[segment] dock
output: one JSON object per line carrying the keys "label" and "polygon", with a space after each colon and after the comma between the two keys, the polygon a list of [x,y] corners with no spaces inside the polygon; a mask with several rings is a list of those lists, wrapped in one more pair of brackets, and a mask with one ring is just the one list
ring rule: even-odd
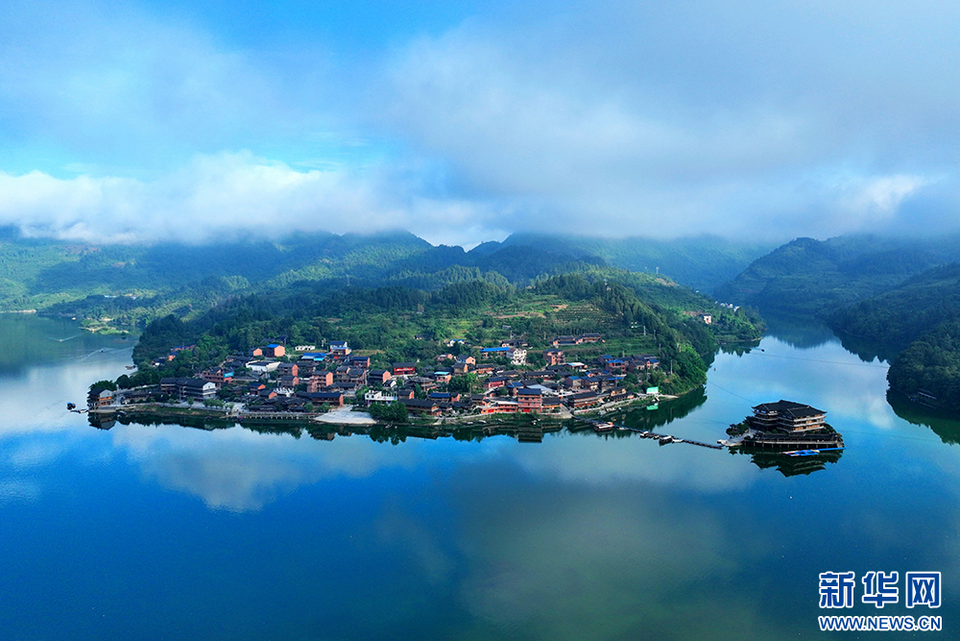
{"label": "dock", "polygon": [[716,444],[711,444],[695,440],[682,438],[672,435],[662,434],[618,424],[607,421],[602,421],[594,419],[580,419],[591,425],[597,433],[609,432],[615,429],[620,430],[628,431],[639,434],[641,438],[656,439],[662,444],[677,443],[685,443],[711,449],[722,450],[723,446]]}

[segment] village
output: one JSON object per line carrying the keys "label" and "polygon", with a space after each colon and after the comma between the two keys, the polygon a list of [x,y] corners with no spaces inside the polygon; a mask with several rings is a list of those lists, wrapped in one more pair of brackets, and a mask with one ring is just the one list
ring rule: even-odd
{"label": "village", "polygon": [[[712,444],[610,421],[611,412],[631,403],[657,409],[660,398],[670,398],[650,383],[663,378],[658,357],[648,354],[615,357],[605,353],[584,361],[568,359],[569,353],[589,354],[598,350],[581,348],[605,342],[599,333],[557,336],[549,343],[551,348],[531,355],[527,340],[511,337],[489,347],[473,347],[460,338],[437,343],[449,349],[428,360],[392,363],[389,368],[375,367],[372,355],[355,353],[347,341],[332,340],[324,352],[312,345],[294,345],[289,352],[282,338],[198,372],[194,377],[166,377],[155,385],[113,390],[92,386],[88,402],[92,425],[108,430],[118,415],[187,420],[200,414],[245,423],[328,424],[311,431],[311,436],[328,439],[373,425],[419,424],[428,431],[409,434],[437,439],[442,428],[480,430],[483,435],[511,434],[521,441],[541,442],[544,432],[558,430],[567,419],[578,418],[568,429],[591,428],[598,433],[631,432],[664,444],[683,443],[713,449],[729,448],[758,453],[773,451],[790,458],[802,457],[810,463],[785,463],[783,456],[757,461],[758,465],[776,465],[784,474],[807,473],[822,468],[825,460],[836,461],[844,448],[843,437],[825,422],[826,412],[801,403],[783,400],[753,406],[753,415],[727,429],[729,437]],[[174,346],[165,357],[170,362],[195,345]],[[517,422],[510,417],[532,419]]]}
{"label": "village", "polygon": [[[371,356],[355,354],[347,341],[332,340],[324,352],[311,345],[286,346],[282,338],[242,355],[233,355],[214,367],[197,372],[193,377],[165,377],[156,385],[118,390],[92,389],[87,406],[93,410],[107,410],[133,404],[163,402],[175,405],[199,403],[207,407],[229,407],[232,414],[276,418],[313,417],[348,404],[380,416],[376,406],[404,407],[399,416],[449,417],[500,414],[538,414],[569,418],[571,414],[644,398],[656,403],[659,388],[645,385],[660,363],[656,356],[648,354],[617,357],[603,354],[590,362],[568,361],[566,348],[604,342],[600,333],[557,336],[536,361],[543,364],[538,368],[528,364],[529,344],[523,339],[509,338],[492,347],[471,347],[462,339],[452,339],[441,344],[451,350],[437,355],[432,361],[397,362],[386,368],[373,368]],[[181,351],[194,349],[186,345],[172,348],[167,358],[172,361]]]}

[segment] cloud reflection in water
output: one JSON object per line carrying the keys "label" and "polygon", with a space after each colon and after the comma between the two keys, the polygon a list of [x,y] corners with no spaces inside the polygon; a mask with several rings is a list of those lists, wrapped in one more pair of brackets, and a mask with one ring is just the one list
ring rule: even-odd
{"label": "cloud reflection in water", "polygon": [[394,447],[376,443],[363,436],[339,438],[332,442],[314,440],[305,436],[299,439],[285,434],[260,434],[239,427],[211,432],[167,425],[154,428],[134,424],[126,426],[118,424],[110,431],[115,449],[125,452],[136,461],[145,475],[155,479],[165,487],[186,492],[199,497],[211,508],[239,511],[259,510],[268,503],[302,485],[337,476],[366,477],[386,466],[409,468],[416,464],[417,454],[412,447]]}

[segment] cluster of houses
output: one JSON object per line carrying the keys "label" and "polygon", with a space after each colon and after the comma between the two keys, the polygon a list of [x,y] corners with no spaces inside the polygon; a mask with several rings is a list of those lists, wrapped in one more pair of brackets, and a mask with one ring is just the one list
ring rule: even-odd
{"label": "cluster of houses", "polygon": [[[568,362],[561,346],[603,341],[599,333],[576,336],[558,336],[551,344],[556,348],[543,351],[545,364],[541,370],[513,369],[526,363],[529,346],[525,340],[503,340],[499,346],[482,348],[467,355],[439,354],[434,362],[399,362],[386,369],[372,368],[371,357],[354,354],[346,341],[331,341],[326,352],[316,351],[315,345],[297,345],[289,354],[281,339],[243,355],[232,356],[216,367],[201,371],[193,378],[162,378],[158,391],[170,399],[185,401],[206,401],[220,396],[243,402],[248,411],[307,412],[326,406],[340,406],[350,399],[357,404],[402,403],[411,414],[439,415],[466,413],[552,413],[584,409],[633,398],[635,393],[627,390],[623,378],[632,371],[641,377],[660,366],[657,357],[648,354],[617,358],[606,354],[592,363]],[[121,392],[121,398],[90,399],[90,405],[129,402],[144,390]],[[474,373],[472,394],[463,390],[463,385],[450,387],[453,377]]]}

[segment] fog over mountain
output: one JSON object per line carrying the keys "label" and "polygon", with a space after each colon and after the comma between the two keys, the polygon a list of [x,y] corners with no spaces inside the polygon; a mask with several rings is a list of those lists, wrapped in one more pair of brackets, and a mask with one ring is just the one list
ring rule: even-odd
{"label": "fog over mountain", "polygon": [[763,2],[495,2],[349,3],[290,1],[130,2],[121,7],[101,1],[28,2],[13,0],[0,13],[0,225],[14,225],[34,235],[97,241],[209,241],[256,236],[279,237],[294,231],[370,232],[405,228],[435,243],[474,244],[518,232],[667,238],[705,233],[775,242],[860,232],[903,235],[958,230],[960,122],[958,8],[951,3],[778,0]]}

